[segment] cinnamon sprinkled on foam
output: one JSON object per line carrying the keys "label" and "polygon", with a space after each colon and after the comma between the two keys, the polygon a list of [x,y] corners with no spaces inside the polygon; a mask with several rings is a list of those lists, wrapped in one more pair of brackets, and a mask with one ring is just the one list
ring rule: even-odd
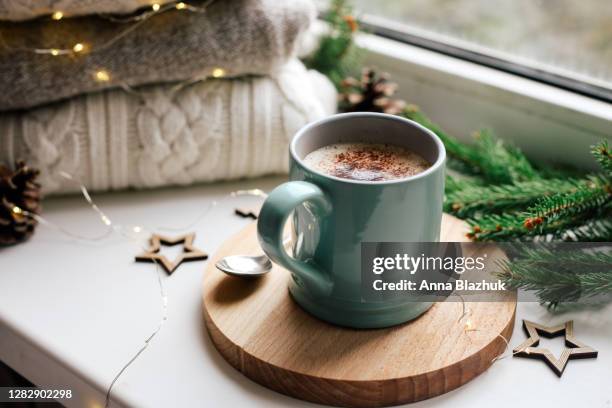
{"label": "cinnamon sprinkled on foam", "polygon": [[363,181],[381,181],[405,178],[419,173],[430,167],[430,163],[419,155],[403,147],[383,144],[363,143],[340,143],[326,146],[308,154],[304,160],[308,166],[327,174],[342,178]]}

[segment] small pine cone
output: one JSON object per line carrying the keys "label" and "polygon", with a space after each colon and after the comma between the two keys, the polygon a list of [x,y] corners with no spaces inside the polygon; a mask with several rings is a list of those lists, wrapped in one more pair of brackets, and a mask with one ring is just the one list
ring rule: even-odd
{"label": "small pine cone", "polygon": [[343,80],[341,84],[340,105],[342,111],[349,112],[366,111],[387,113],[390,114],[398,114],[404,109],[406,105],[405,101],[393,98],[397,88],[397,84],[389,82],[387,74],[378,74],[372,69],[365,68],[362,72],[360,80],[350,77]]}
{"label": "small pine cone", "polygon": [[26,240],[32,235],[37,224],[36,220],[27,213],[38,214],[40,211],[40,203],[41,197],[40,186],[36,181],[39,171],[26,166],[22,161],[16,163],[14,171],[4,165],[0,164],[0,246],[16,244]]}

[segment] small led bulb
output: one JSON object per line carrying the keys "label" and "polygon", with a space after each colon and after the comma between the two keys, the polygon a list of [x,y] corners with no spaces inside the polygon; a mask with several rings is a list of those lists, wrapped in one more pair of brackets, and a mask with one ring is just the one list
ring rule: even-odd
{"label": "small led bulb", "polygon": [[225,76],[225,70],[221,68],[214,68],[212,71],[212,76],[215,78],[220,78]]}
{"label": "small led bulb", "polygon": [[77,53],[82,51],[86,48],[85,47],[82,43],[76,43],[73,47],[73,51]]}
{"label": "small led bulb", "polygon": [[156,12],[160,10],[160,4],[156,3],[155,3],[151,5],[152,9],[152,10]]}
{"label": "small led bulb", "polygon": [[58,21],[56,20],[61,20],[64,16],[63,12],[59,11],[55,11],[51,16],[52,19]]}
{"label": "small led bulb", "polygon": [[175,9],[181,10],[186,8],[187,6],[184,2],[180,2],[178,3],[177,3],[175,7],[177,8]]}
{"label": "small led bulb", "polygon": [[105,70],[98,70],[95,74],[94,76],[97,81],[102,82],[108,82],[110,79],[110,74]]}
{"label": "small led bulb", "polygon": [[60,53],[61,52],[57,49],[51,49],[50,52],[51,55],[54,56],[58,56]]}

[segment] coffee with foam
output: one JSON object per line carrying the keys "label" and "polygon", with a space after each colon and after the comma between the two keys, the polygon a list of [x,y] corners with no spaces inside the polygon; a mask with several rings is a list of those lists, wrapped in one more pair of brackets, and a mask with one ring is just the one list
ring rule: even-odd
{"label": "coffee with foam", "polygon": [[401,179],[415,175],[424,171],[432,165],[420,155],[406,148],[400,146],[383,144],[354,142],[356,143],[340,143],[324,146],[308,154],[304,159],[304,163],[309,167],[317,171],[336,177],[360,181],[383,181]]}

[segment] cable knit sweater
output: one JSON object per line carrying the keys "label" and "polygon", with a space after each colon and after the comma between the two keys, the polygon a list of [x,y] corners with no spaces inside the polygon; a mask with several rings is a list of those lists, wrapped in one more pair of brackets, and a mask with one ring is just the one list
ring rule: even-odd
{"label": "cable knit sweater", "polygon": [[140,97],[118,90],[89,94],[49,106],[18,113],[0,113],[0,161],[11,163],[21,158],[40,169],[43,192],[60,193],[76,191],[78,187],[61,178],[58,172],[65,171],[78,178],[93,190],[112,190],[133,187],[140,188],[257,176],[287,171],[288,144],[295,131],[308,122],[333,113],[337,104],[334,86],[322,75],[314,71],[307,71],[299,61],[294,60],[270,77],[210,80],[191,85],[175,93],[169,84],[146,87]]}
{"label": "cable knit sweater", "polygon": [[[127,28],[133,27],[132,23],[117,23],[95,16],[59,20],[41,19],[18,23],[0,22],[0,31],[3,41],[8,47],[0,47],[0,111],[28,108],[89,92],[118,87],[124,84],[132,86],[180,81],[210,74],[217,67],[223,68],[229,77],[247,74],[267,74],[277,69],[294,56],[302,36],[315,18],[316,10],[312,0],[215,0],[204,13],[195,13],[183,10],[174,10],[155,15],[106,48],[99,48]],[[72,55],[55,55],[31,53],[23,48],[50,48],[71,49],[76,43],[91,44],[91,50]],[[95,81],[94,74],[101,69],[108,71],[111,80],[104,82]]]}

